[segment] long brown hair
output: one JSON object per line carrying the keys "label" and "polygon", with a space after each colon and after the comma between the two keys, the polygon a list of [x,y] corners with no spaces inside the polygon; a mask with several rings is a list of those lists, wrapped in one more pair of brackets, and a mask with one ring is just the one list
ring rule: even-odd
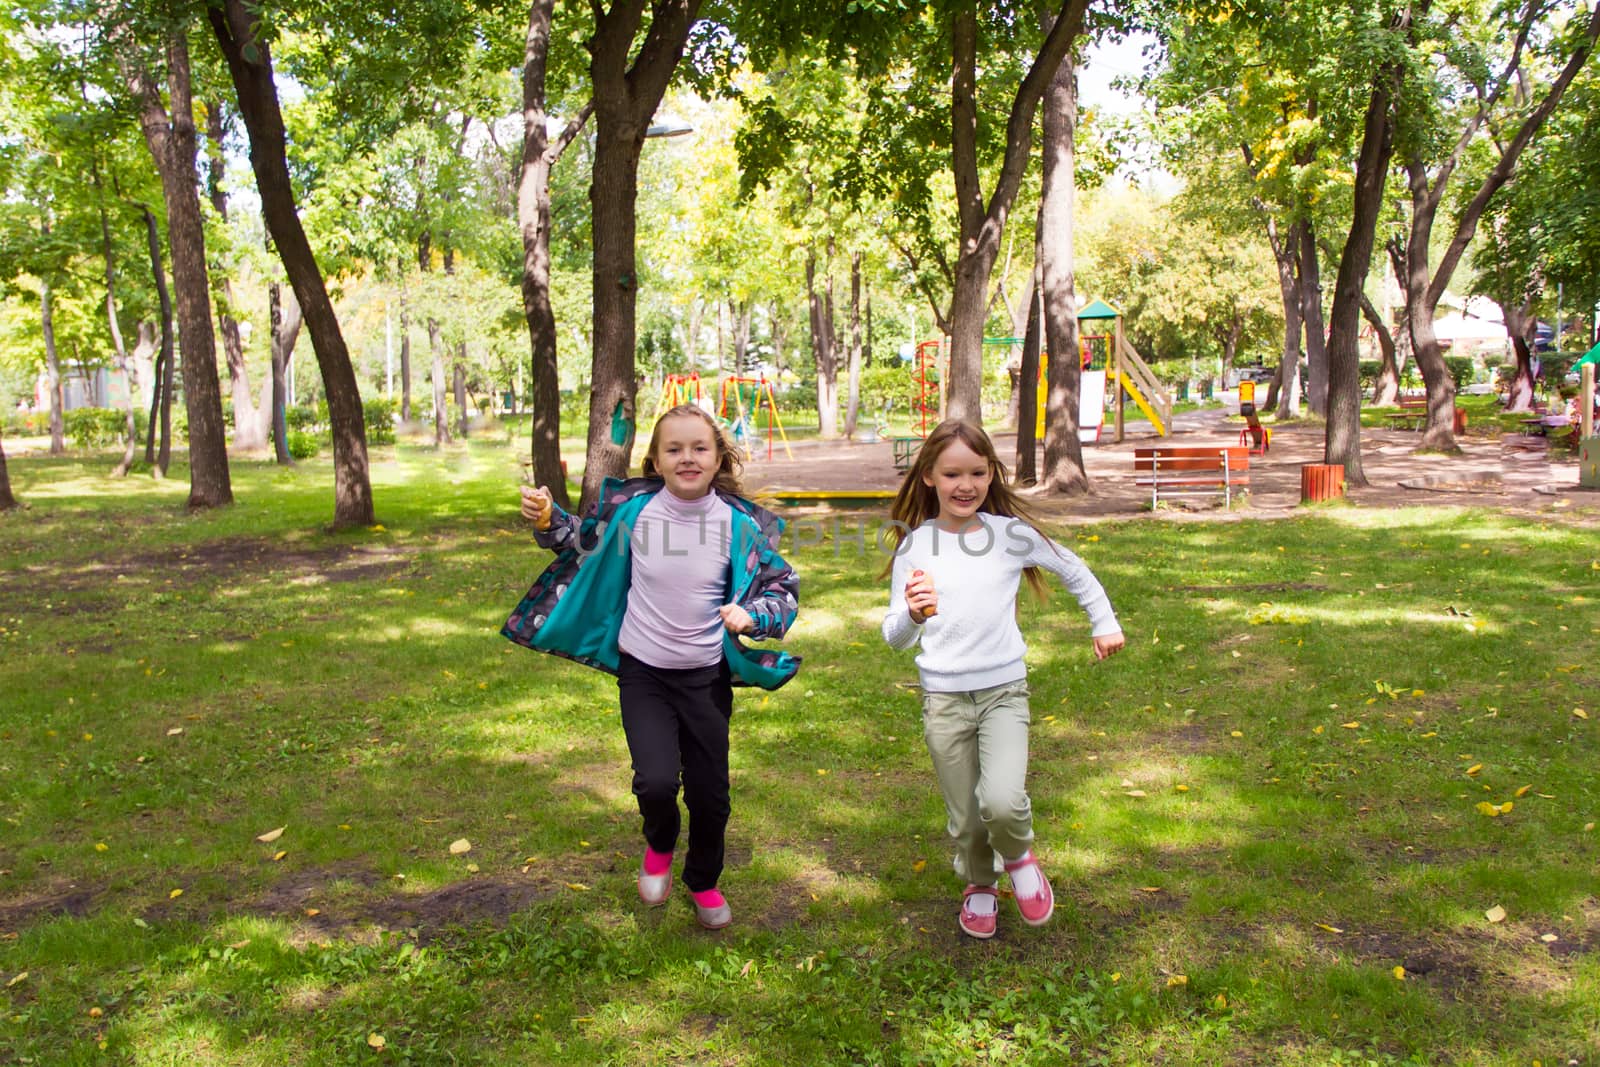
{"label": "long brown hair", "polygon": [[736,447],[719,422],[695,404],[681,404],[662,413],[655,423],[647,451],[642,463],[642,474],[648,478],[662,478],[656,459],[659,450],[662,424],[669,418],[692,417],[700,419],[711,429],[717,452],[717,466],[712,481],[713,488],[738,496],[743,496],[742,476],[743,464]]}
{"label": "long brown hair", "polygon": [[[953,442],[959,441],[985,460],[990,476],[988,491],[978,510],[994,515],[1019,519],[1049,540],[1039,529],[1038,521],[1020,501],[1009,483],[1009,472],[998,456],[989,435],[979,426],[965,420],[951,418],[938,424],[920,447],[891,506],[892,524],[888,535],[897,549],[908,534],[939,514],[938,496],[934,487],[927,483],[940,456]],[[1028,567],[1023,571],[1031,589],[1042,598],[1047,587],[1038,567]],[[883,572],[886,576],[892,568],[893,555]]]}

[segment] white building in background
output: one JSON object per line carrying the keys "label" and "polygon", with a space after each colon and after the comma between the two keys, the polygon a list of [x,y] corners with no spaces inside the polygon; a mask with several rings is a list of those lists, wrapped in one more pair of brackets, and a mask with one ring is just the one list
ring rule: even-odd
{"label": "white building in background", "polygon": [[[101,408],[122,409],[126,403],[128,387],[126,372],[101,365],[87,370],[77,362],[68,361],[61,365],[62,410],[67,411],[83,408]],[[34,397],[34,411],[48,411],[50,406],[48,377],[42,370],[36,379]],[[147,370],[143,375],[135,406],[149,407],[153,384]]]}

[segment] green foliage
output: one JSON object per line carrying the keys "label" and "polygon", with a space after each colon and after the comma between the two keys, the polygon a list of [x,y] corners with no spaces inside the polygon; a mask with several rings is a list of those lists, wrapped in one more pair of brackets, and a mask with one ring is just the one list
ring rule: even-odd
{"label": "green foliage", "polygon": [[392,445],[395,441],[395,421],[398,410],[398,402],[392,398],[374,397],[363,400],[363,409],[366,437],[369,445]]}
{"label": "green foliage", "polygon": [[1378,377],[1382,370],[1382,362],[1378,360],[1360,360],[1358,364],[1358,375],[1359,387],[1364,393],[1371,390],[1375,385]]}
{"label": "green foliage", "polygon": [[1476,374],[1476,363],[1473,357],[1445,355],[1443,359],[1455,385],[1458,389],[1473,382]]}
{"label": "green foliage", "polygon": [[[79,408],[63,412],[64,433],[75,447],[84,450],[104,447],[122,442],[126,432],[126,413],[122,410],[99,408]],[[136,414],[136,427],[145,421]]]}
{"label": "green foliage", "polygon": [[325,431],[329,425],[328,407],[325,400],[319,400],[314,406],[299,405],[285,408],[285,421],[290,431]]}
{"label": "green foliage", "polygon": [[306,459],[316,456],[321,448],[322,441],[318,434],[292,429],[287,434],[287,450],[292,458],[299,460]]}

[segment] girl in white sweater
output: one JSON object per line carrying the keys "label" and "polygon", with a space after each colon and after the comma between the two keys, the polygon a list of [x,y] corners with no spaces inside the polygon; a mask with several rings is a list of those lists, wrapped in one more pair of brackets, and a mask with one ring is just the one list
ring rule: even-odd
{"label": "girl in white sweater", "polygon": [[1036,593],[1043,593],[1042,569],[1054,573],[1089,615],[1094,654],[1101,660],[1121,650],[1125,640],[1104,589],[1081,559],[1040,532],[1018,504],[988,435],[976,425],[953,419],[941,423],[926,439],[892,506],[894,553],[889,608],[881,626],[886,641],[897,650],[921,645],[916,661],[921,679],[925,738],[947,807],[949,832],[956,842],[955,870],[967,881],[958,922],[964,933],[981,940],[994,936],[997,922],[997,866],[1007,871],[1021,916],[1028,925],[1044,925],[1053,913],[1053,894],[1032,850],[1031,804],[1025,789],[1030,716],[1023,639],[1016,622],[1016,592],[1024,575]]}

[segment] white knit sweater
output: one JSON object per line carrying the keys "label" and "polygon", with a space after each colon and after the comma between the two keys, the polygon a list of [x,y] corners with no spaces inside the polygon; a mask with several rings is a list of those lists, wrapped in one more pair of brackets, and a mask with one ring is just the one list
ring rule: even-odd
{"label": "white knit sweater", "polygon": [[[890,605],[882,623],[883,636],[892,648],[903,649],[922,644],[916,660],[924,690],[935,692],[968,692],[1025,679],[1025,643],[1016,622],[1015,601],[1023,569],[1035,565],[1056,575],[1089,616],[1092,637],[1119,632],[1120,626],[1103,587],[1080,558],[1019,520],[979,512],[983,525],[958,536],[941,530],[931,521],[913,531],[900,547],[892,569]],[[938,599],[937,614],[920,625],[912,621],[905,597],[905,585],[915,569],[931,576]]]}

